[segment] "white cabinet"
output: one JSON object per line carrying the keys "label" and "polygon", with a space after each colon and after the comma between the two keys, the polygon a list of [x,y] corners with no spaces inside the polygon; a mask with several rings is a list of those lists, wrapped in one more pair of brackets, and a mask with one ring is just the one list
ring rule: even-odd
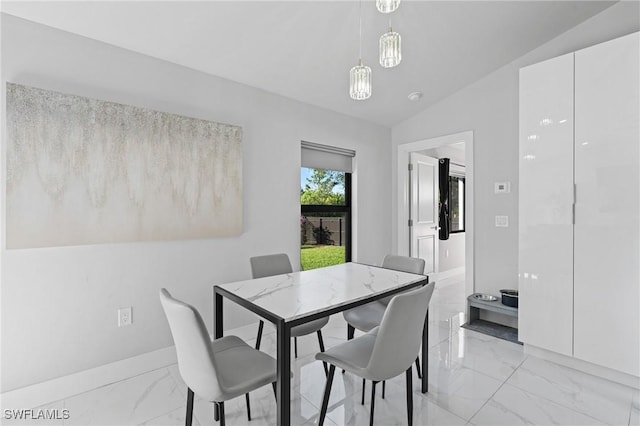
{"label": "white cabinet", "polygon": [[575,53],[575,176],[576,190],[574,306],[574,357],[640,376],[640,266],[639,171],[640,140],[639,127],[639,63],[640,37],[637,33],[595,46]]}
{"label": "white cabinet", "polygon": [[572,355],[573,315],[573,225],[572,219],[573,187],[573,79],[574,58],[573,52],[520,70],[520,105],[519,254],[519,315],[518,328],[520,341],[567,355]]}
{"label": "white cabinet", "polygon": [[520,286],[519,337],[524,343],[563,354],[635,376],[640,376],[640,275],[639,160],[640,148],[639,113],[639,32],[525,68],[520,71],[520,175],[519,282]]}

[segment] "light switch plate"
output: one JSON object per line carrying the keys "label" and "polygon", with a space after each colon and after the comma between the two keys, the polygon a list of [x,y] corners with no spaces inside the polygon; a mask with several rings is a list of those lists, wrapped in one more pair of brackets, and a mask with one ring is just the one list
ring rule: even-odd
{"label": "light switch plate", "polygon": [[494,192],[495,194],[506,193],[510,193],[510,182],[495,182],[494,185]]}
{"label": "light switch plate", "polygon": [[509,225],[509,220],[508,216],[495,216],[495,226],[498,227],[508,227]]}

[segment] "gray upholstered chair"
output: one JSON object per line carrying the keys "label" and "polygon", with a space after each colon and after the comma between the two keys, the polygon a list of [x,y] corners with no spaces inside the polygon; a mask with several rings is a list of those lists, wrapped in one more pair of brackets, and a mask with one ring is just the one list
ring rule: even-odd
{"label": "gray upholstered chair", "polygon": [[201,316],[195,308],[172,297],[164,287],[160,292],[160,299],[168,321],[176,348],[179,371],[188,388],[187,397],[187,408],[185,424],[188,426],[192,425],[194,393],[215,404],[215,417],[220,419],[221,426],[225,425],[224,402],[245,393],[249,420],[251,420],[248,392],[272,383],[275,393],[276,369],[276,360],[270,356],[253,348],[236,336],[227,336],[211,341]]}
{"label": "gray upholstered chair", "polygon": [[407,412],[408,424],[412,425],[413,400],[412,381],[412,365],[418,354],[429,303],[436,283],[430,283],[417,290],[401,293],[391,299],[384,314],[379,327],[374,328],[364,335],[317,354],[316,359],[330,364],[320,413],[319,424],[323,424],[327,409],[335,368],[338,367],[373,382],[371,397],[370,426],[374,422],[375,389],[378,382],[390,379],[406,371]]}
{"label": "gray upholstered chair", "polygon": [[[356,328],[357,329],[364,332],[368,332],[379,325],[385,310],[391,298],[385,298],[374,302],[351,309],[343,312],[343,315],[348,325],[348,340],[352,339]],[[386,255],[381,266],[383,268],[421,275],[424,273],[425,263],[424,259],[393,255]]]}
{"label": "gray upholstered chair", "polygon": [[[251,269],[253,278],[259,278],[276,275],[292,273],[292,267],[289,258],[286,254],[272,254],[270,255],[259,256],[250,258]],[[329,322],[329,316],[291,328],[291,336],[294,337],[294,354],[297,359],[297,337],[315,333],[317,334],[320,350],[324,352],[324,344],[321,329]],[[256,344],[256,349],[260,348],[264,322],[260,319]],[[325,364],[325,372],[328,371]]]}
{"label": "gray upholstered chair", "polygon": [[[374,328],[379,326],[385,311],[392,297],[389,297],[342,312],[347,324],[347,339],[352,340],[356,329],[364,332],[368,332]],[[390,254],[385,256],[382,265],[383,268],[421,275],[424,273],[425,263],[424,259],[393,255]],[[421,378],[421,371],[419,357],[415,361],[418,378]],[[365,382],[363,379],[362,400],[362,404],[364,404]],[[382,393],[383,399],[385,394],[385,384],[383,381],[383,389]]]}

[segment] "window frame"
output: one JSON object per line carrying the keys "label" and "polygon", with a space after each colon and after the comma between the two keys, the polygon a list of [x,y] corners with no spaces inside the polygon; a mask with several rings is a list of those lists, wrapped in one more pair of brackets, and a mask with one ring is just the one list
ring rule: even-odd
{"label": "window frame", "polygon": [[352,186],[352,173],[339,171],[340,172],[345,173],[345,183],[344,187],[345,191],[345,205],[312,205],[300,204],[301,214],[305,216],[305,213],[345,213],[345,239],[344,243],[345,249],[345,264],[352,261],[351,251],[352,243],[352,196],[351,192]]}
{"label": "window frame", "polygon": [[[449,215],[449,234],[465,233],[466,229],[466,214],[464,214],[464,210],[466,207],[466,177],[464,173],[458,173],[450,171],[448,178],[449,189],[448,193]],[[462,230],[452,230],[452,212],[453,210],[451,184],[453,178],[463,182],[463,190],[462,194],[463,206],[463,211]]]}

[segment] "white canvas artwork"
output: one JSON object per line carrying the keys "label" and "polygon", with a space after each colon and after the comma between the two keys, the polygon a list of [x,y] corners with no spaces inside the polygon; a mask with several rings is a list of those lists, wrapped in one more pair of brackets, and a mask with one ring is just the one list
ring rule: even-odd
{"label": "white canvas artwork", "polygon": [[50,91],[7,82],[7,132],[6,247],[10,249],[156,240],[171,240],[238,236],[242,231],[242,127],[235,126]]}

